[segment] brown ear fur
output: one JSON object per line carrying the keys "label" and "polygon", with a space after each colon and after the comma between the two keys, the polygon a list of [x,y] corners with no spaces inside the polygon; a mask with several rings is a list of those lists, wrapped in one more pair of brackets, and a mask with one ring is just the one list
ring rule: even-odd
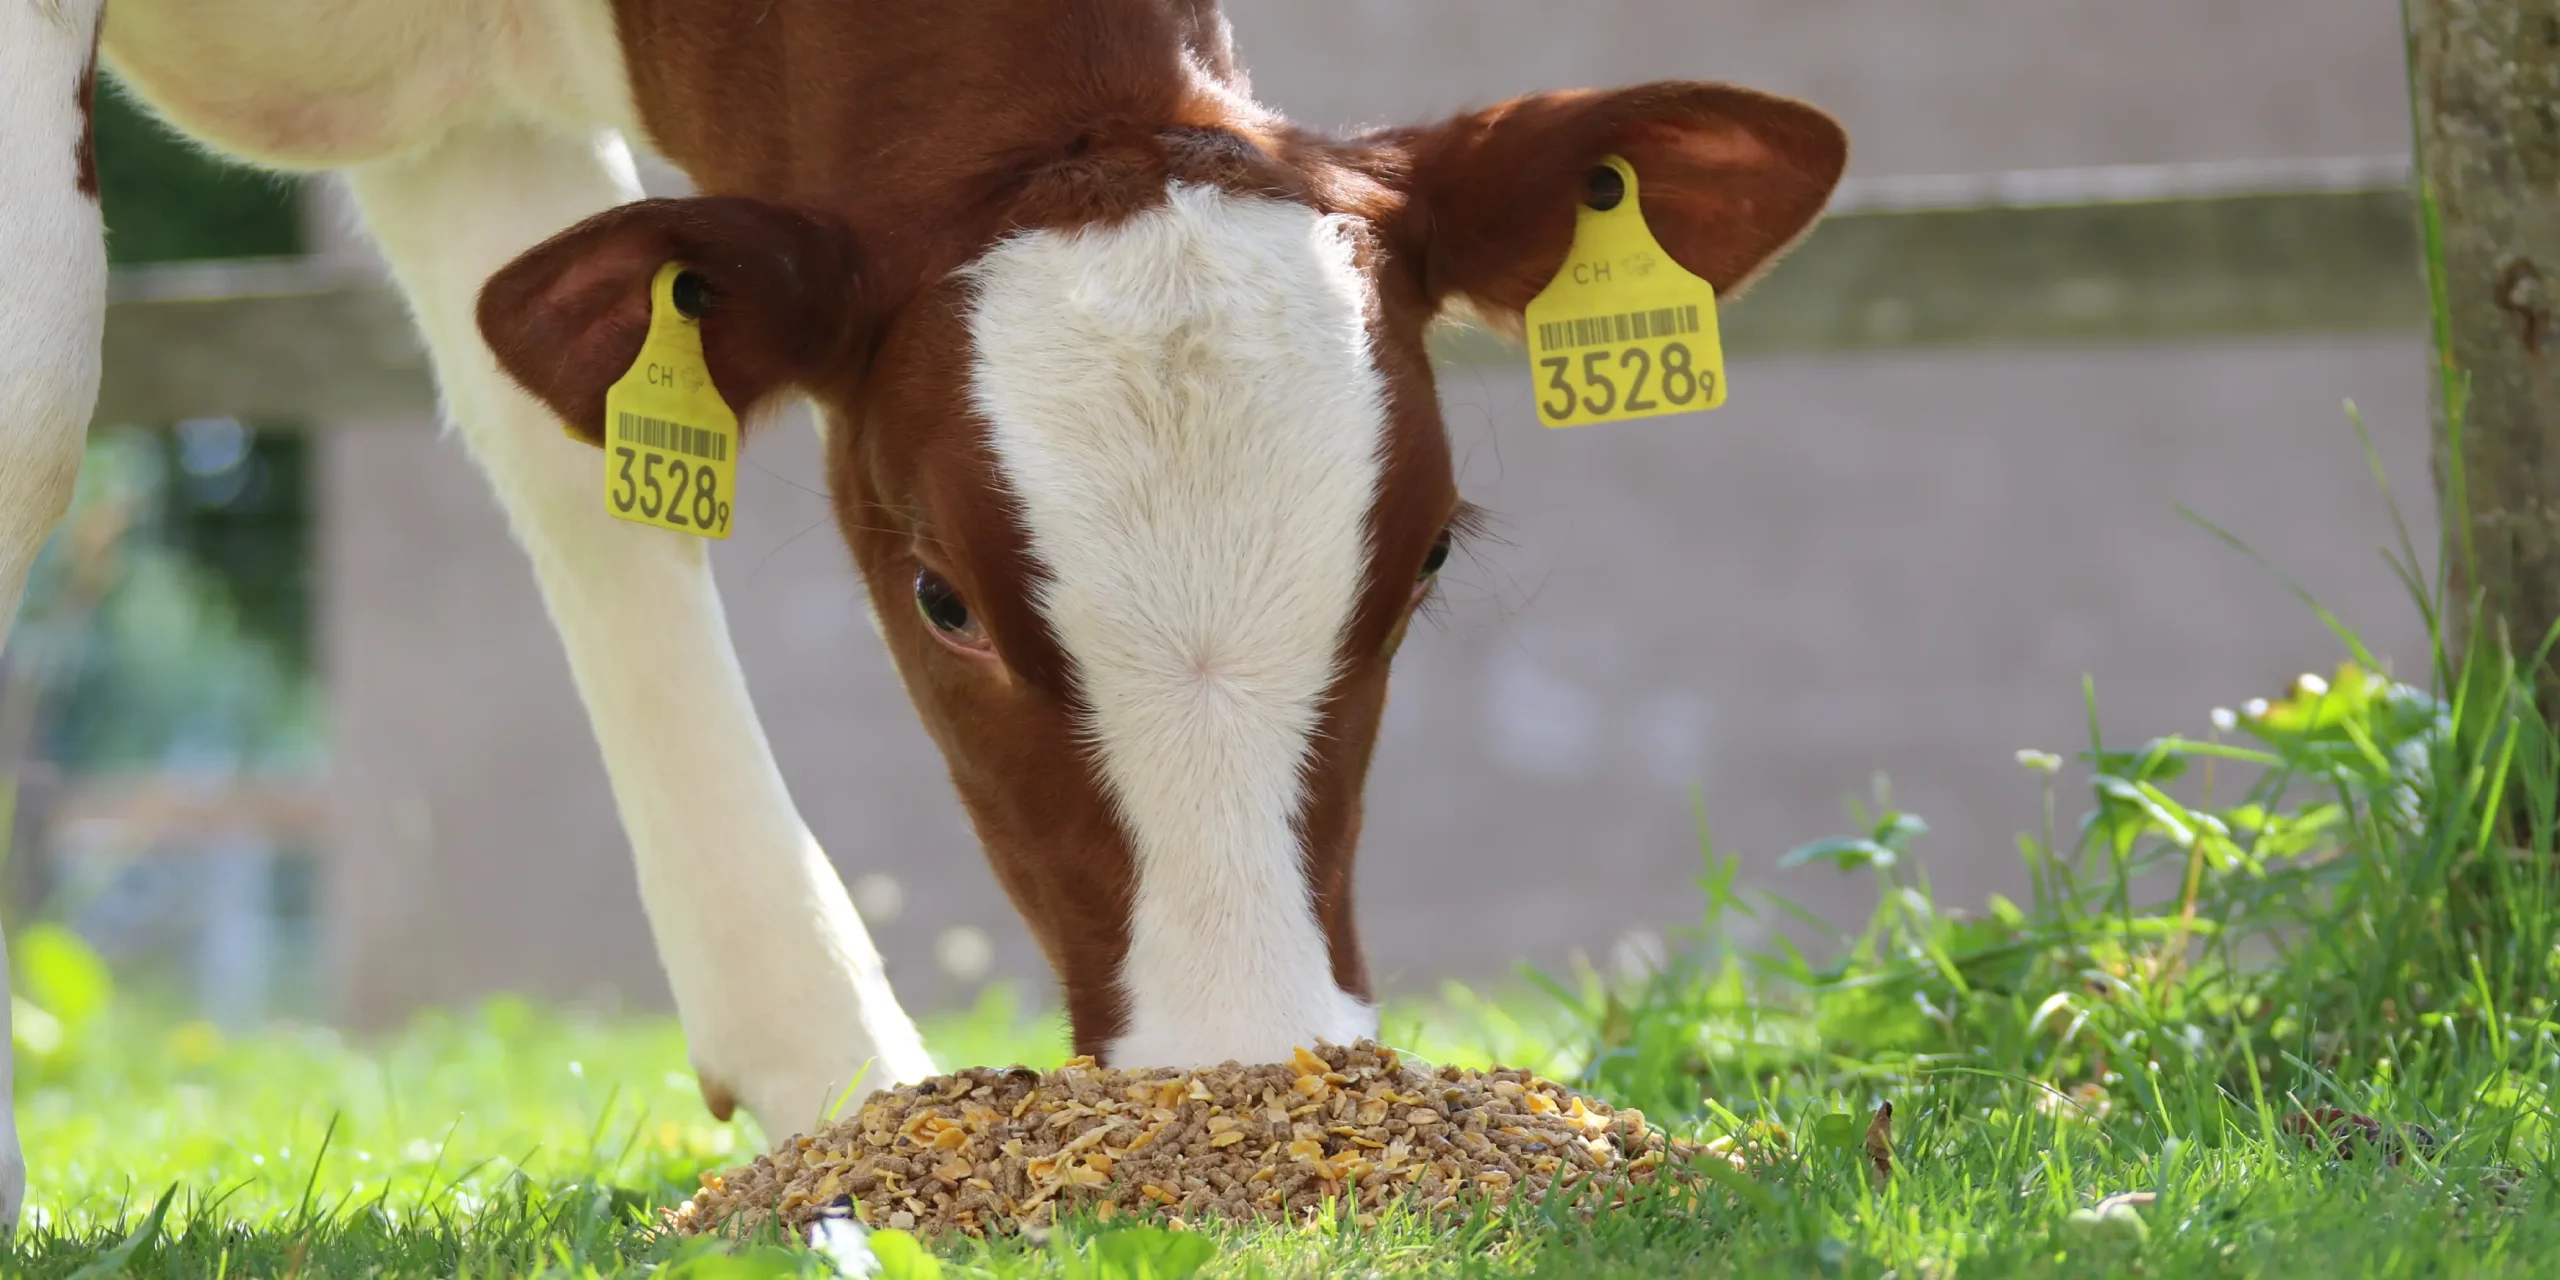
{"label": "brown ear fur", "polygon": [[1460,297],[1507,324],[1553,279],[1568,250],[1586,174],[1608,153],[1622,154],[1635,168],[1647,224],[1669,254],[1729,298],[1811,227],[1846,167],[1847,135],[1831,117],[1802,103],[1727,85],[1662,81],[1609,92],[1585,90],[1532,95],[1430,126],[1381,132],[1365,139],[1375,171],[1407,197],[1392,232],[1423,269],[1425,294],[1437,305]]}
{"label": "brown ear fur", "polygon": [[743,420],[768,396],[853,356],[863,324],[863,292],[850,233],[829,219],[764,201],[730,197],[642,200],[601,213],[525,252],[488,280],[479,297],[477,323],[503,369],[591,444],[602,442],[605,393],[635,361],[648,328],[651,284],[662,263],[677,261],[706,278],[708,306],[701,320],[705,356],[714,385]]}

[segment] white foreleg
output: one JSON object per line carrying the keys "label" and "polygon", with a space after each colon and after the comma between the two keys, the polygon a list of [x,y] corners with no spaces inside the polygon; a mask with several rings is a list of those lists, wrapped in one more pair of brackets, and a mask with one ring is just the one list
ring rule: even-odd
{"label": "white foreleg", "polygon": [[544,237],[640,193],[627,151],[612,133],[577,139],[527,125],[484,124],[460,130],[418,154],[349,170],[353,192],[414,310],[434,358],[448,414],[489,476],[531,561],[598,739],[636,861],[639,887],[707,1100],[717,1113],[742,1102],[774,1139],[806,1130],[861,1073],[865,1090],[930,1075],[931,1065],[842,884],[795,809],[749,699],[700,539],[612,520],[603,511],[600,451],[568,438],[549,412],[503,376],[473,322],[477,290],[494,271]]}
{"label": "white foreleg", "polygon": [[[83,189],[88,131],[89,73],[102,0],[0,0],[0,641],[14,617],[29,566],[68,508],[97,391],[106,278],[102,223],[93,193]],[[14,1119],[12,1053],[0,1039],[0,1230],[15,1229],[23,1198],[25,1173]],[[10,1034],[6,948],[0,945],[0,1038]]]}

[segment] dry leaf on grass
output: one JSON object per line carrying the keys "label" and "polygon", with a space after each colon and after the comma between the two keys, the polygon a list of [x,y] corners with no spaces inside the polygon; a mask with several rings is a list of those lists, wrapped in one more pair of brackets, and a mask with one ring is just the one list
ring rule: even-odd
{"label": "dry leaf on grass", "polygon": [[[2389,1125],[2368,1116],[2333,1107],[2319,1107],[2307,1112],[2288,1113],[2279,1124],[2284,1132],[2299,1137],[2316,1152],[2324,1151],[2339,1161],[2355,1161],[2359,1147],[2378,1152],[2386,1166],[2399,1167],[2410,1157],[2433,1158],[2443,1147],[2443,1142],[2433,1130],[2416,1123]],[[2500,1164],[2479,1175],[2479,1185],[2501,1206],[2522,1183],[2522,1171]]]}
{"label": "dry leaf on grass", "polygon": [[2421,1156],[2432,1155],[2439,1145],[2436,1136],[2422,1125],[2410,1124],[2392,1130],[2374,1118],[2333,1107],[2319,1107],[2307,1113],[2297,1112],[2285,1115],[2280,1128],[2300,1138],[2315,1150],[2321,1149],[2325,1138],[2336,1160],[2354,1160],[2359,1144],[2379,1151],[2386,1164],[2397,1166],[2413,1150]]}
{"label": "dry leaf on grass", "polygon": [[1890,1125],[1893,1107],[1889,1099],[1880,1105],[1864,1135],[1864,1145],[1875,1183],[1880,1187],[1889,1179],[1893,1171],[1893,1151],[1891,1143]]}

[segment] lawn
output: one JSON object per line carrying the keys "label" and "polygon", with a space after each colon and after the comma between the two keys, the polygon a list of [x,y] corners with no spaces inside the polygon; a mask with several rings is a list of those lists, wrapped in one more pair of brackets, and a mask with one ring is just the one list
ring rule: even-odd
{"label": "lawn", "polygon": [[[2031,891],[1966,913],[1935,904],[1909,853],[1924,824],[1878,795],[1847,834],[1790,853],[1799,873],[1871,876],[1878,906],[1862,929],[1826,948],[1737,950],[1729,922],[1792,909],[1736,890],[1738,863],[1701,836],[1699,925],[1650,976],[1529,975],[1497,996],[1457,988],[1389,1008],[1385,1037],[1429,1060],[1535,1066],[1697,1137],[1757,1144],[1760,1160],[1714,1167],[1688,1199],[1663,1197],[1588,1219],[1533,1204],[1459,1221],[1328,1222],[1177,1234],[1147,1224],[1070,1222],[1040,1241],[947,1242],[920,1263],[881,1243],[891,1276],[1469,1275],[1536,1276],[2548,1275],[2560,1270],[2560,1215],[2549,1214],[2553,1091],[2560,1086],[2560,881],[2553,864],[2560,755],[2508,660],[2487,651],[2396,682],[2341,628],[2347,663],[2233,711],[2199,711],[2197,735],[2114,748],[2097,728],[2076,758],[2021,752],[2046,791],[2018,844]],[[34,1184],[9,1271],[25,1275],[828,1275],[825,1257],[800,1248],[672,1243],[646,1229],[706,1171],[745,1159],[762,1138],[703,1113],[674,1027],[496,1002],[364,1043],[309,1029],[229,1039],[109,1000],[74,945],[42,929],[21,932],[22,1120]],[[941,1063],[1057,1062],[1059,1029],[994,990],[975,1010],[928,1025]],[[1889,1173],[1867,1150],[1870,1116],[1891,1103]]]}

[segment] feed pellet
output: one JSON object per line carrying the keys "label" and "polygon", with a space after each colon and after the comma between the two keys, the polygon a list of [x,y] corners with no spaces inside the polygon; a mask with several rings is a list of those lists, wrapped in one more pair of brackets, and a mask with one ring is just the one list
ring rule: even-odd
{"label": "feed pellet", "polygon": [[1546,1197],[1561,1184],[1577,1203],[1605,1203],[1695,1157],[1700,1149],[1650,1128],[1637,1110],[1617,1110],[1519,1070],[1417,1069],[1386,1047],[1365,1043],[1297,1050],[1288,1064],[1191,1070],[1105,1070],[1082,1057],[1046,1075],[1023,1068],[969,1070],[870,1095],[856,1115],[815,1134],[795,1137],[749,1165],[703,1176],[700,1192],[667,1215],[666,1226],[683,1233],[746,1233],[777,1217],[795,1234],[826,1213],[849,1213],[867,1225],[918,1232],[1000,1233],[1047,1225],[1061,1211],[1092,1205],[1098,1217],[1147,1211],[1188,1224],[1210,1219],[1302,1219],[1329,1203],[1365,1219],[1399,1198],[1427,1211]]}

